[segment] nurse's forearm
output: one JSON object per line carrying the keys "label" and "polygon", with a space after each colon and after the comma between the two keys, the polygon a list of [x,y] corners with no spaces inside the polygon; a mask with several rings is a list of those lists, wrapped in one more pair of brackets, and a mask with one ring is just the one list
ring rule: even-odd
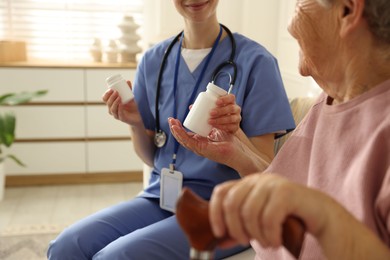
{"label": "nurse's forearm", "polygon": [[137,154],[143,162],[150,166],[153,166],[154,162],[154,156],[156,147],[155,146],[153,141],[154,139],[154,132],[149,130],[146,130],[143,126],[131,126],[130,129],[134,149]]}

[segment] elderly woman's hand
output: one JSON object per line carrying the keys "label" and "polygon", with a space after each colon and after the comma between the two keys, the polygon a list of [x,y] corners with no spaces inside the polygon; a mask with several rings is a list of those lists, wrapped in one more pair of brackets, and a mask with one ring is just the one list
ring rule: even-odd
{"label": "elderly woman's hand", "polygon": [[229,133],[234,133],[240,128],[241,116],[241,107],[237,105],[235,101],[235,96],[232,94],[219,97],[216,103],[217,107],[210,111],[210,118],[208,123],[215,128],[225,131]]}
{"label": "elderly woman's hand", "polygon": [[[286,179],[273,174],[253,174],[238,181],[229,181],[217,186],[214,190],[210,202],[210,221],[214,234],[219,237],[229,236],[237,242],[241,244],[247,244],[252,239],[256,239],[263,247],[277,247],[282,245],[282,226],[286,218],[291,215],[312,219],[307,224],[309,230],[315,232],[324,226],[324,215],[319,208],[321,204],[315,200],[311,200],[307,193],[310,193],[307,188],[290,182]],[[318,215],[314,214],[318,211]]]}
{"label": "elderly woman's hand", "polygon": [[[136,103],[134,99],[125,104],[121,104],[121,99],[117,91],[109,89],[103,94],[102,99],[108,107],[109,114],[113,116],[116,119],[128,124],[132,126],[137,126],[143,123],[137,107]],[[127,81],[130,89],[131,87],[131,82]]]}
{"label": "elderly woman's hand", "polygon": [[266,174],[253,174],[240,180],[229,181],[219,185],[214,189],[209,206],[209,213],[210,223],[215,237],[230,237],[231,239],[219,246],[226,247],[235,243],[248,244],[250,240],[254,239],[264,247],[276,248],[282,245],[282,225],[289,216],[293,216],[299,219],[304,223],[306,230],[314,236],[320,244],[325,254],[328,259],[365,259],[369,258],[376,259],[388,259],[389,253],[388,249],[366,226],[361,223],[342,206],[328,195],[317,190],[289,181],[283,177],[270,173]]}

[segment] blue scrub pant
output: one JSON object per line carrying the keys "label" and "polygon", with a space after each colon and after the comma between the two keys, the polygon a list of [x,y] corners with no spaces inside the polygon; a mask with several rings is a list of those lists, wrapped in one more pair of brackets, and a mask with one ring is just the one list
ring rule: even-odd
{"label": "blue scrub pant", "polygon": [[[189,244],[187,239],[177,222],[175,215],[160,208],[158,199],[151,199],[138,197],[129,201],[118,204],[100,211],[77,222],[64,230],[55,240],[51,241],[49,247],[47,255],[49,260],[66,259],[72,259],[76,260],[87,259],[107,259],[111,260],[122,259],[150,260],[159,259],[176,260],[189,260]],[[226,250],[217,250],[215,254],[215,259],[220,259],[241,251],[246,248],[242,247],[237,247]]]}

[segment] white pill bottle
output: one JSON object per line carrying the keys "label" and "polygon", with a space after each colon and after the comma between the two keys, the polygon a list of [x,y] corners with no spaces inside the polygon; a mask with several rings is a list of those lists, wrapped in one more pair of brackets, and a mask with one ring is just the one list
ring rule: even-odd
{"label": "white pill bottle", "polygon": [[216,107],[216,102],[218,98],[228,93],[227,91],[210,82],[207,87],[207,90],[204,92],[200,92],[194,103],[183,124],[189,130],[204,137],[208,136],[212,129],[212,126],[207,123],[210,117],[209,113],[212,109]]}
{"label": "white pill bottle", "polygon": [[108,88],[114,89],[114,90],[118,91],[119,94],[121,98],[122,104],[124,104],[128,102],[133,99],[134,96],[132,92],[125,79],[119,74],[118,74],[107,78],[106,81]]}

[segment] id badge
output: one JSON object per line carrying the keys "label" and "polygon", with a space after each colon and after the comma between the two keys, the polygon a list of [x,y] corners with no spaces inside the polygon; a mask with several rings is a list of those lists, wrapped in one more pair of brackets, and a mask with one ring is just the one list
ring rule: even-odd
{"label": "id badge", "polygon": [[181,172],[173,170],[173,171],[167,168],[163,168],[161,172],[160,196],[160,208],[170,211],[174,213],[176,209],[176,202],[181,192],[182,188],[183,176]]}

